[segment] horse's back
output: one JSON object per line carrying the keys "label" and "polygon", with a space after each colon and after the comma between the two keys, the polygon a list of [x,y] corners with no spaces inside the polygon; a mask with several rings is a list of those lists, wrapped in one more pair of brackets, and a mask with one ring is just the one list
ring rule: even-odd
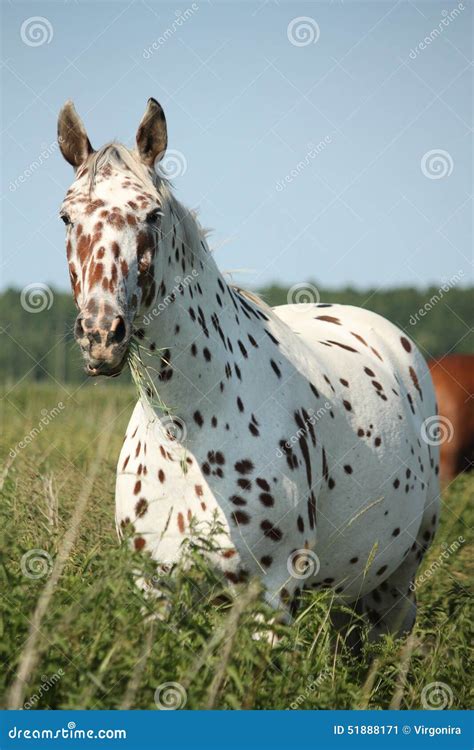
{"label": "horse's back", "polygon": [[[336,304],[300,304],[275,307],[274,311],[292,330],[314,354],[315,361],[322,364],[328,376],[331,370],[338,379],[356,375],[359,383],[365,382],[363,376],[376,379],[372,384],[376,398],[385,403],[384,410],[399,411],[397,400],[390,397],[399,395],[396,383],[406,391],[409,410],[419,430],[419,420],[424,421],[435,413],[436,405],[431,377],[427,364],[416,346],[403,331],[386,319],[374,312],[353,306]],[[382,374],[394,383],[390,394],[382,394],[377,376]],[[371,377],[370,372],[376,373]]]}

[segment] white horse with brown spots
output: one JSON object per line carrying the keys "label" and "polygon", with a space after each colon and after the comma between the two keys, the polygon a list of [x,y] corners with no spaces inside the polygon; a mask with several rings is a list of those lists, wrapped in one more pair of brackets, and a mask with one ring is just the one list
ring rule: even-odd
{"label": "white horse with brown spots", "polygon": [[179,203],[155,168],[167,145],[166,121],[160,105],[151,98],[137,133],[136,151],[112,142],[95,152],[71,102],[65,105],[58,120],[61,151],[77,172],[63,203],[60,213],[67,227],[67,252],[73,293],[79,311],[75,331],[90,375],[117,375],[129,359],[143,385],[126,434],[118,465],[116,495],[116,519],[119,530],[130,528],[136,549],[150,554],[159,564],[174,565],[182,553],[183,539],[218,522],[220,530],[212,560],[232,583],[260,576],[269,602],[277,608],[289,608],[303,587],[332,588],[338,598],[366,613],[374,632],[402,633],[413,626],[416,608],[409,586],[436,530],[439,498],[437,449],[422,440],[422,424],[437,413],[428,367],[412,342],[390,322],[366,310],[339,305],[317,304],[289,305],[271,309],[255,297],[228,284],[217,267],[195,216]]}

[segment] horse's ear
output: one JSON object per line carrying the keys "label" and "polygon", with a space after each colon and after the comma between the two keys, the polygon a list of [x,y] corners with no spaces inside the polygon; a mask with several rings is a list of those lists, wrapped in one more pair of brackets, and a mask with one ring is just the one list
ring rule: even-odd
{"label": "horse's ear", "polygon": [[76,169],[82,164],[93,151],[92,147],[83,124],[74,107],[73,103],[69,100],[64,105],[59,113],[58,122],[58,140],[61,152],[64,158]]}
{"label": "horse's ear", "polygon": [[151,97],[148,101],[146,110],[138,128],[136,138],[138,150],[141,160],[148,166],[153,166],[157,159],[161,160],[165,153],[167,145],[167,128],[165,116],[162,108],[158,102]]}

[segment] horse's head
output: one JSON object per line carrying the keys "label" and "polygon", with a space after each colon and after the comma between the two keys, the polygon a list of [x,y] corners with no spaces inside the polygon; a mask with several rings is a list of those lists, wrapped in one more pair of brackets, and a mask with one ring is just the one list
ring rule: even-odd
{"label": "horse's head", "polygon": [[151,98],[136,135],[137,151],[132,152],[120,144],[111,143],[97,151],[93,150],[85,129],[71,102],[67,102],[59,113],[58,138],[62,155],[76,170],[75,179],[61,206],[60,215],[66,226],[68,263],[74,298],[79,311],[75,326],[75,336],[83,352],[89,375],[114,375],[120,372],[126,360],[135,318],[140,311],[151,303],[155,296],[154,263],[162,213],[162,202],[155,184],[154,164],[164,155],[167,143],[166,123],[162,107]]}

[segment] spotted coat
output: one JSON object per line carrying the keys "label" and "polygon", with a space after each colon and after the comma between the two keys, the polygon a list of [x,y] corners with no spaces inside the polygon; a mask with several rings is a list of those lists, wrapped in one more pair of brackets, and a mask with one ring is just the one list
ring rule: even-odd
{"label": "spotted coat", "polygon": [[[217,548],[209,557],[232,584],[257,576],[263,580],[267,601],[279,609],[292,606],[303,588],[331,588],[345,603],[360,603],[375,630],[400,631],[413,625],[415,607],[409,586],[439,522],[438,449],[422,439],[424,423],[437,412],[428,368],[409,336],[381,317],[362,308],[328,304],[288,305],[271,309],[252,295],[230,285],[218,269],[197,219],[174,198],[165,182],[151,170],[137,136],[138,156],[116,143],[84,158],[63,207],[68,217],[68,251],[73,291],[81,316],[95,320],[108,306],[124,320],[124,340],[117,343],[105,374],[118,374],[133,340],[141,355],[140,371],[148,381],[130,419],[117,467],[116,518],[119,535],[128,529],[135,549],[170,567],[180,559],[185,538],[218,522]],[[84,339],[84,321],[78,336],[92,375],[101,372],[100,355],[91,356],[95,333]]]}

